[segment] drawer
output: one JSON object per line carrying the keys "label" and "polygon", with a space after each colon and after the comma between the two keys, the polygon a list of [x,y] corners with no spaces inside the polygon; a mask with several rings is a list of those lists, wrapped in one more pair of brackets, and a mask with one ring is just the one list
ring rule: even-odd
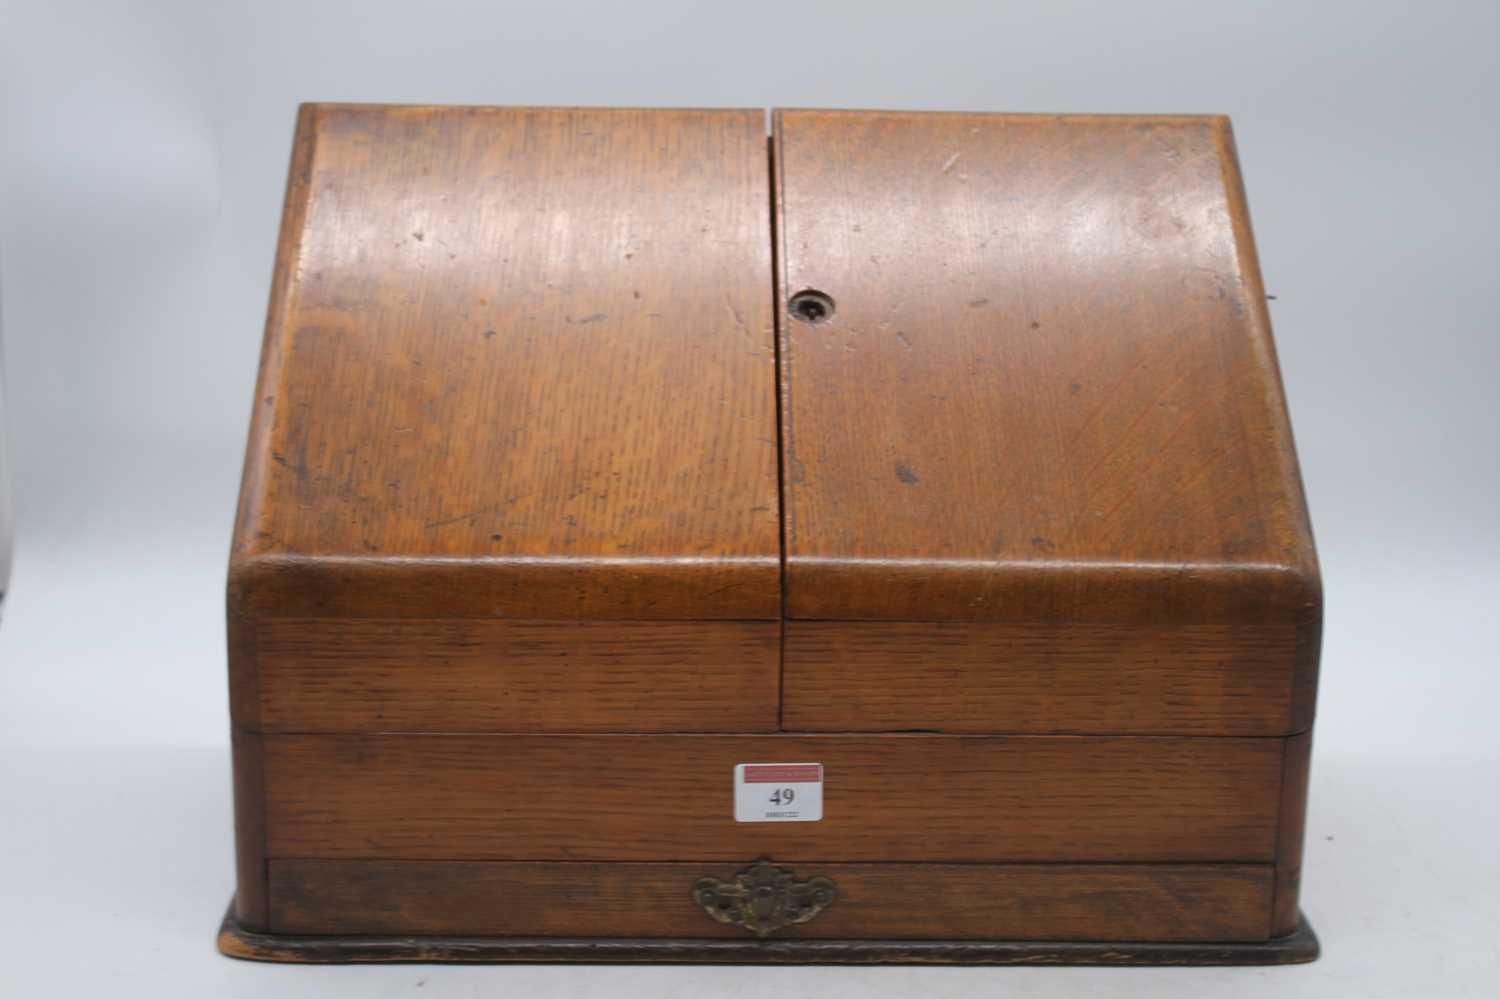
{"label": "drawer", "polygon": [[[264,749],[268,857],[310,859],[725,861],[767,856],[787,861],[1199,861],[1272,862],[1275,854],[1283,739],[1142,737],[856,735],[389,735],[266,735]],[[740,823],[733,817],[732,772],[737,763],[796,761],[824,764],[824,818],[815,822]]]}
{"label": "drawer", "polygon": [[470,619],[402,620],[271,618],[242,625],[259,673],[258,709],[262,732],[775,731],[779,720],[780,621],[547,621]]}
{"label": "drawer", "polygon": [[784,623],[783,722],[787,729],[810,731],[929,731],[991,733],[1167,734],[1277,736],[1293,732],[1308,699],[1298,685],[1297,631],[1291,624],[1190,624],[1152,628],[1130,622],[894,621],[789,621]]}
{"label": "drawer", "polygon": [[[1272,875],[1269,867],[1257,865],[874,864],[828,863],[795,870],[797,878],[823,877],[833,881],[834,901],[806,922],[777,928],[776,936],[828,939],[1251,941],[1268,938]],[[694,897],[693,886],[704,876],[731,883],[739,869],[723,864],[667,863],[551,863],[288,860],[270,864],[271,927],[277,933],[527,937],[744,938],[747,930],[710,919]]]}

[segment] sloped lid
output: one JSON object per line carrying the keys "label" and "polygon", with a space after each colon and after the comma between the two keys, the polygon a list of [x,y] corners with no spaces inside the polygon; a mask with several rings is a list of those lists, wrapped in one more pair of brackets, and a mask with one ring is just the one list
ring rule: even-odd
{"label": "sloped lid", "polygon": [[240,609],[250,613],[436,617],[760,619],[779,617],[779,552],[769,187],[764,112],[309,106],[300,117],[230,579]]}
{"label": "sloped lid", "polygon": [[1212,117],[1160,118],[784,111],[775,116],[781,286],[788,297],[811,291],[827,303],[801,315],[794,297],[784,317],[781,350],[787,617],[812,619],[1010,620],[1259,619],[1300,613],[1317,600],[1317,569],[1228,122]]}

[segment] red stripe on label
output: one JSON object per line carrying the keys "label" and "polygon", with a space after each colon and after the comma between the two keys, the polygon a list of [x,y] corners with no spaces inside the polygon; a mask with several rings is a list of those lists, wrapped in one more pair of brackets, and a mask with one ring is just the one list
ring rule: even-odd
{"label": "red stripe on label", "polygon": [[823,778],[823,768],[821,764],[800,764],[796,765],[778,764],[744,765],[743,778],[746,783],[807,782],[821,782]]}

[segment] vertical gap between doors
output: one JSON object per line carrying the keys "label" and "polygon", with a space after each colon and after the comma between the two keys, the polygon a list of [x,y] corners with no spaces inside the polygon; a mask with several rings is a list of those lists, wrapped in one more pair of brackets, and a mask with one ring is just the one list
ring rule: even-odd
{"label": "vertical gap between doors", "polygon": [[780,547],[780,605],[777,704],[777,731],[784,731],[788,534],[786,490],[787,486],[787,432],[789,392],[785,381],[788,375],[787,360],[784,355],[782,293],[782,254],[780,245],[781,221],[779,214],[781,175],[777,154],[776,111],[770,108],[767,113],[767,149],[770,233],[771,289],[772,298],[777,459],[778,536]]}

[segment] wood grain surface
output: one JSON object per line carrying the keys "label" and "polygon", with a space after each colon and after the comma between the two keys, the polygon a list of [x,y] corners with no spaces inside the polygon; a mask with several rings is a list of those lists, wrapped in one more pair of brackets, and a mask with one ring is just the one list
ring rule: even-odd
{"label": "wood grain surface", "polygon": [[834,315],[816,324],[783,317],[782,356],[787,614],[806,619],[1194,620],[1296,621],[1318,594],[1317,567],[1228,125],[1225,119],[784,111],[775,114],[782,290],[819,289],[836,302]]}
{"label": "wood grain surface", "polygon": [[1119,733],[1213,735],[1280,735],[1294,724],[1291,668],[1295,638],[1293,626],[1188,624],[1164,630],[1097,622],[833,622],[789,620],[784,624],[783,728],[793,731],[923,731],[989,733]]}
{"label": "wood grain surface", "polygon": [[[834,313],[812,323],[787,310],[780,319],[786,617],[845,623],[807,643],[790,627],[785,658],[789,716],[803,723],[857,699],[884,728],[908,705],[912,727],[996,731],[1062,730],[1290,734],[1311,724],[1321,618],[1321,585],[1229,128],[1223,119],[787,111],[774,116],[782,297],[812,288],[832,298]],[[1048,635],[1043,672],[1071,694],[1013,699],[1018,674],[1038,664],[1033,636]],[[953,621],[938,655],[914,655],[913,629],[870,628],[864,621]],[[1101,664],[1100,627],[1121,626],[1118,673]],[[832,668],[816,654],[830,646],[857,652]],[[1175,714],[1158,698],[1181,692],[1185,709]],[[969,623],[997,621],[1026,625],[1010,633]]]}
{"label": "wood grain surface", "polygon": [[236,874],[235,914],[240,924],[250,929],[266,929],[269,919],[267,876],[265,810],[265,793],[261,736],[257,733],[234,731],[231,736]]}
{"label": "wood grain surface", "polygon": [[[830,864],[794,869],[799,877],[819,875],[834,879],[838,894],[834,903],[809,922],[777,931],[777,938],[994,940],[1265,940],[1272,880],[1269,867],[1244,865],[1128,865]],[[739,868],[724,864],[550,863],[279,860],[271,863],[272,930],[281,933],[316,933],[533,937],[746,938],[746,930],[712,921],[689,895],[693,882],[706,875],[730,881]]]}
{"label": "wood grain surface", "polygon": [[520,937],[271,934],[251,930],[239,923],[231,907],[220,924],[216,942],[221,954],[241,960],[311,964],[396,964],[419,963],[480,964],[574,964],[835,965],[1168,967],[1173,966],[1269,966],[1307,963],[1318,959],[1321,943],[1305,917],[1291,934],[1262,941],[1156,942],[1127,941],[897,940],[827,940],[823,939]]}
{"label": "wood grain surface", "polygon": [[[843,940],[1156,942],[1300,940],[1297,902],[1322,615],[1321,585],[1230,131],[1226,119],[777,111],[768,163],[763,112],[309,106],[300,112],[230,566],[228,605],[238,864],[237,933],[556,937],[730,946],[735,935],[695,910],[684,886],[704,872],[726,877],[758,856],[838,874],[840,901],[798,933],[807,947]],[[735,763],[820,761],[828,777],[822,822],[734,823],[731,772]],[[788,300],[810,290],[832,312],[801,314]]]}
{"label": "wood grain surface", "polygon": [[668,619],[775,619],[779,613],[777,455],[768,170],[763,112],[313,106],[300,118],[298,173],[293,176],[234,545],[232,595],[246,615]]}
{"label": "wood grain surface", "polygon": [[256,624],[263,730],[293,732],[776,731],[779,711],[780,627],[779,622],[652,622],[580,622],[456,620],[315,620],[273,618]]}
{"label": "wood grain surface", "polygon": [[[784,860],[1077,861],[1224,861],[1269,863],[1274,859],[1282,761],[1282,740],[1130,737],[790,736],[267,735],[264,740],[269,857],[278,858],[570,860],[745,860],[764,855]],[[821,762],[826,773],[824,817],[818,822],[738,823],[732,817],[732,768],[746,762]]]}

